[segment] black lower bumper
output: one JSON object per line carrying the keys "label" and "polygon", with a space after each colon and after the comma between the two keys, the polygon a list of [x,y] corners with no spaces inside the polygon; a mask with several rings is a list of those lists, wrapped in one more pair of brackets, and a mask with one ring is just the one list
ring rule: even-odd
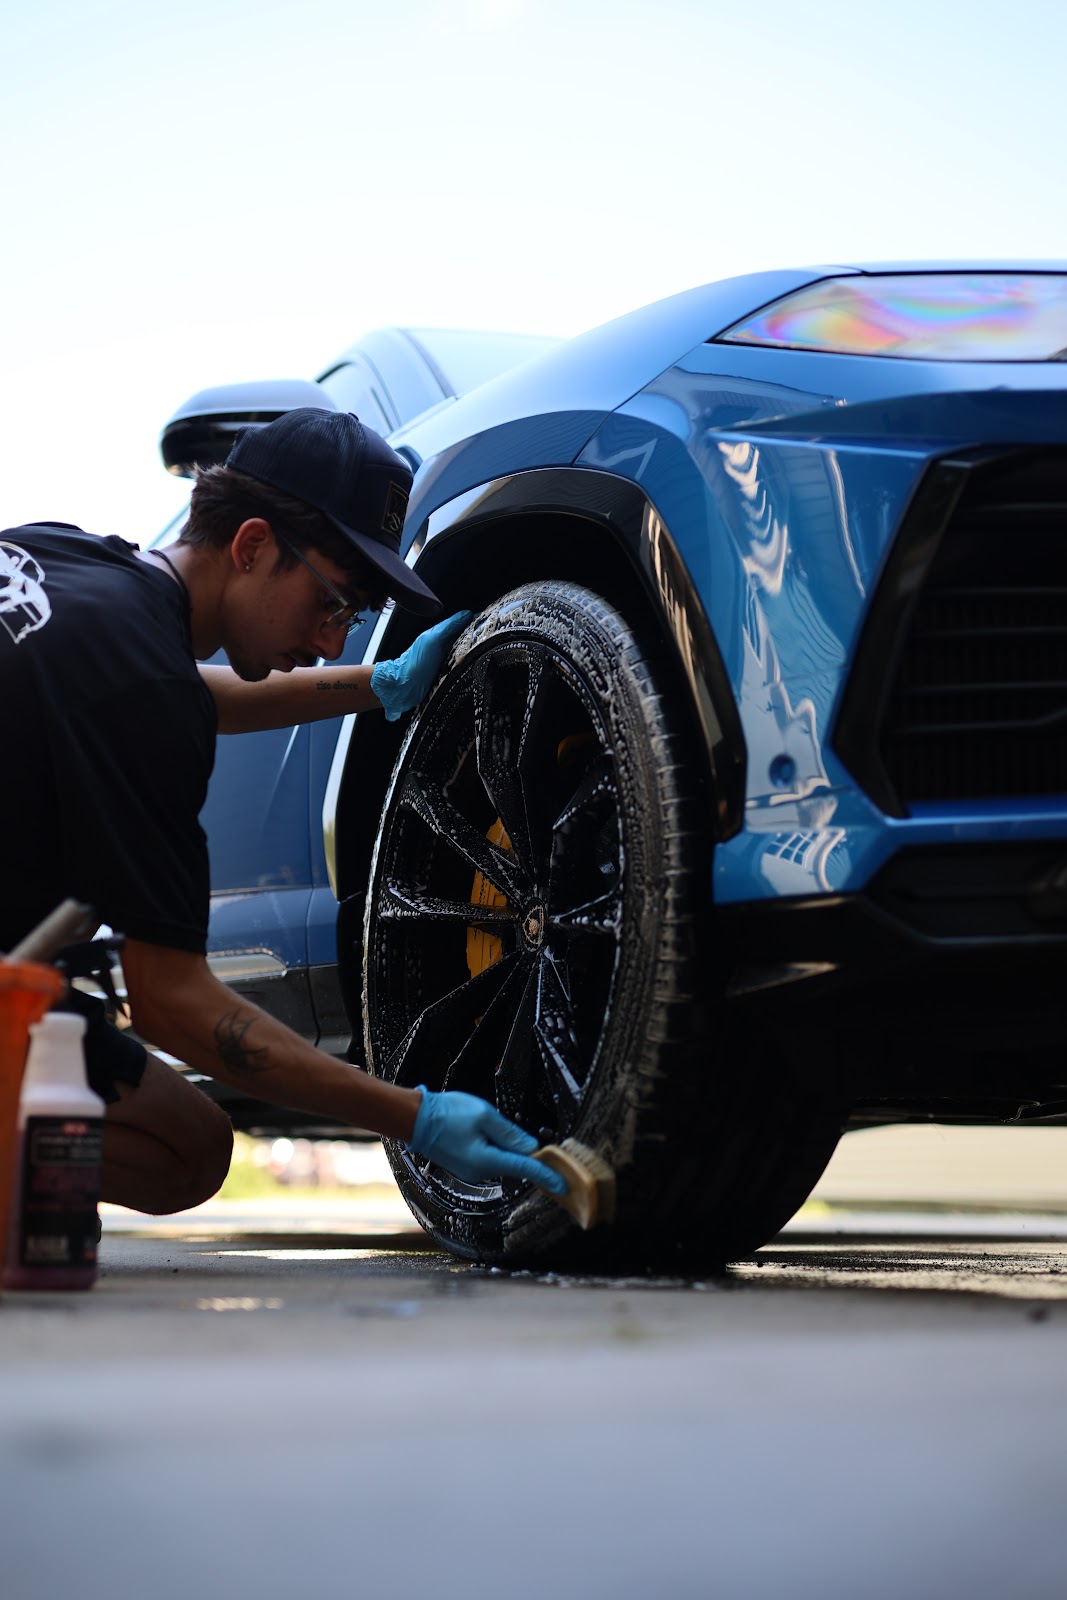
{"label": "black lower bumper", "polygon": [[726,1003],[774,1032],[780,1046],[812,1071],[833,1076],[851,1099],[890,1099],[914,1108],[937,1101],[997,1117],[1067,1109],[1067,909],[1065,847],[1057,842],[956,850],[914,848],[895,857],[860,895],[784,899],[718,908],[715,920],[717,950],[727,970]]}

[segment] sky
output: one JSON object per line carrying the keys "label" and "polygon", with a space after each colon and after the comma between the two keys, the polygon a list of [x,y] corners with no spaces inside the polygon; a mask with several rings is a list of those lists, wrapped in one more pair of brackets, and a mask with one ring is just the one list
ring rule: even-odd
{"label": "sky", "polygon": [[188,487],[164,473],[157,450],[161,425],[191,392],[221,382],[315,374],[364,332],[389,323],[572,334],[672,292],[737,273],[808,264],[963,257],[1067,259],[1062,105],[1067,9],[1042,0],[892,0],[758,0],[247,0],[0,0],[0,461],[0,528],[35,518],[63,520],[144,543],[183,505]]}

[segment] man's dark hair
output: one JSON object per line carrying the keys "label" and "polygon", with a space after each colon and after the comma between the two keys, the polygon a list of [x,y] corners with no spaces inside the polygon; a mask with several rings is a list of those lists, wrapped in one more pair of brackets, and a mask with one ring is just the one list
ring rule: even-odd
{"label": "man's dark hair", "polygon": [[[380,574],[364,560],[345,536],[321,513],[297,499],[223,464],[196,470],[188,520],[179,534],[178,544],[224,549],[232,540],[244,520],[263,519],[303,554],[315,550],[340,565],[353,588],[368,594],[368,608],[379,612],[388,603],[389,593]],[[300,563],[283,542],[278,545],[278,570],[289,570]]]}

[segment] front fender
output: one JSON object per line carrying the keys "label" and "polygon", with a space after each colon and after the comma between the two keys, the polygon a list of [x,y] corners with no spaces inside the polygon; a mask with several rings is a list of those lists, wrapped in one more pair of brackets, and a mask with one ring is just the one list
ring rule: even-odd
{"label": "front fender", "polygon": [[[485,482],[433,510],[418,529],[412,544],[417,572],[440,596],[447,610],[480,609],[521,583],[554,578],[577,582],[606,598],[648,637],[662,641],[678,689],[688,703],[696,744],[704,761],[709,829],[714,839],[727,839],[741,827],[745,786],[745,747],[734,698],[706,613],[668,525],[640,486],[624,478],[584,467],[557,467],[510,474]],[[364,888],[381,798],[402,734],[378,717],[354,718],[340,743],[324,816],[325,833],[331,841],[336,892],[341,899]],[[383,659],[400,653],[420,630],[417,619],[398,611],[378,638],[376,656]]]}

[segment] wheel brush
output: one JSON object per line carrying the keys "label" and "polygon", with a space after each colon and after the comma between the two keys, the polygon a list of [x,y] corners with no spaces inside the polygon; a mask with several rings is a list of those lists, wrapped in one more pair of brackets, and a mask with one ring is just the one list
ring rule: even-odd
{"label": "wheel brush", "polygon": [[543,1162],[565,1178],[569,1187],[563,1196],[549,1196],[573,1217],[580,1228],[586,1230],[600,1223],[612,1223],[615,1213],[615,1176],[608,1162],[596,1152],[574,1139],[568,1138],[560,1144],[546,1145],[535,1151],[533,1158]]}

